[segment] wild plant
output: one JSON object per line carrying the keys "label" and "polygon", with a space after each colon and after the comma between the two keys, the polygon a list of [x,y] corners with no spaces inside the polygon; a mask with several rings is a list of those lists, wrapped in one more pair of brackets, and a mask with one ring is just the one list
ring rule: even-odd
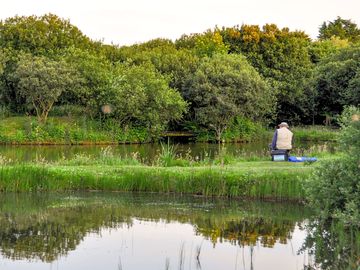
{"label": "wild plant", "polygon": [[91,155],[87,155],[83,153],[76,153],[73,158],[69,160],[66,160],[65,163],[67,165],[88,165],[94,163],[94,160],[92,156]]}
{"label": "wild plant", "polygon": [[45,165],[49,164],[48,160],[40,154],[41,155],[36,154],[34,161],[34,163],[38,164],[39,165]]}
{"label": "wild plant", "polygon": [[7,165],[13,163],[13,160],[10,158],[8,158],[4,156],[0,155],[0,165]]}
{"label": "wild plant", "polygon": [[172,165],[174,160],[176,159],[176,155],[177,147],[176,145],[170,145],[169,141],[167,144],[161,143],[161,149],[160,153],[158,157],[158,164],[165,167],[168,167]]}
{"label": "wild plant", "polygon": [[200,257],[202,245],[202,243],[196,247],[195,254],[196,263],[197,269],[201,269]]}
{"label": "wild plant", "polygon": [[179,270],[184,270],[185,262],[185,248],[184,250],[185,246],[184,243],[182,243],[179,254]]}
{"label": "wild plant", "polygon": [[112,149],[110,146],[106,146],[106,147],[103,148],[103,146],[100,150],[100,157],[103,158],[113,158],[114,156]]}

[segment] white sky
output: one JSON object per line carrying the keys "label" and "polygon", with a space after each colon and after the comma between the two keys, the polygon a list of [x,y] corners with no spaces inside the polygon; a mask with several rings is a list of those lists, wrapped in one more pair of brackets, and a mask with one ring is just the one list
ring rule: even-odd
{"label": "white sky", "polygon": [[245,0],[102,0],[0,0],[0,20],[17,15],[41,15],[51,12],[63,18],[68,19],[86,35],[95,40],[101,40],[109,44],[129,45],[134,43],[147,41],[154,38],[169,38],[174,40],[184,34],[203,32],[209,28],[246,24],[254,24],[262,26],[266,23],[276,23],[280,28],[288,27],[292,30],[303,30],[314,40],[318,34],[318,27],[325,21],[332,21],[338,16],[346,19],[350,19],[360,27],[360,0]]}

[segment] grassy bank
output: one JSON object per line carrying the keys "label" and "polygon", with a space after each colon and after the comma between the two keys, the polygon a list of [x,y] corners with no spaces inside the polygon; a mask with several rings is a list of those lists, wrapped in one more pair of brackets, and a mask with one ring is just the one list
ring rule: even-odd
{"label": "grassy bank", "polygon": [[[119,128],[119,124],[111,120],[107,120],[102,122],[89,119],[85,116],[77,117],[49,117],[47,124],[42,124],[37,121],[36,117],[24,116],[8,117],[0,120],[0,144],[58,144],[73,145],[100,144],[144,143],[146,143],[159,138],[159,134],[150,134],[146,128],[133,126],[134,127]],[[231,125],[223,134],[223,142],[246,142],[260,140],[266,140],[270,142],[274,131],[267,130],[258,123],[253,123],[249,120],[239,119],[236,123]],[[316,126],[310,126],[306,127],[299,127],[293,128],[296,140],[327,141],[331,141],[336,140],[338,134],[337,130]],[[201,142],[215,142],[215,137],[213,132],[204,130],[202,131],[192,131],[196,136],[195,140]]]}
{"label": "grassy bank", "polygon": [[295,135],[295,139],[297,140],[306,141],[336,141],[338,137],[339,131],[339,129],[322,126],[306,126],[304,127],[297,127],[291,128],[291,129]]}
{"label": "grassy bank", "polygon": [[[263,155],[234,155],[221,151],[212,159],[208,158],[198,159],[191,156],[177,156],[174,145],[163,145],[160,152],[151,163],[144,163],[137,154],[124,157],[116,156],[108,146],[96,156],[77,154],[71,159],[62,158],[56,161],[49,162],[41,158],[25,163],[0,156],[0,191],[7,192],[42,191],[91,190],[145,192],[191,194],[207,196],[242,197],[281,200],[304,200],[303,180],[309,177],[318,163],[271,162],[267,153]],[[338,154],[331,154],[324,148],[319,149],[315,148],[310,149],[306,156],[316,156],[322,160],[335,158]],[[295,150],[292,154],[297,155]]]}
{"label": "grassy bank", "polygon": [[92,190],[121,191],[152,192],[190,194],[213,196],[242,197],[283,200],[301,200],[305,198],[302,186],[302,180],[310,175],[314,165],[310,166],[303,164],[263,162],[257,162],[243,162],[226,166],[161,167],[157,166],[133,165],[116,166],[103,164],[78,166],[74,165],[48,164],[43,165],[27,164],[7,165],[0,167],[0,191],[7,192],[38,191]]}
{"label": "grassy bank", "polygon": [[74,144],[107,144],[130,143],[143,143],[151,141],[151,136],[145,128],[135,127],[124,129],[119,128],[117,123],[106,121],[103,123],[83,117],[71,118],[73,117],[49,117],[48,121],[44,124],[39,123],[35,117],[9,117],[0,120],[0,143],[5,144],[65,144],[69,145]]}

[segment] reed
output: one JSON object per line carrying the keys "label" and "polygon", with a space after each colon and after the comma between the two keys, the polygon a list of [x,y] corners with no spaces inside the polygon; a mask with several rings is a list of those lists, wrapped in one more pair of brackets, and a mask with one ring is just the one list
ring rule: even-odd
{"label": "reed", "polygon": [[304,200],[304,194],[301,181],[311,174],[313,166],[307,166],[300,164],[279,163],[275,164],[271,162],[244,162],[231,166],[221,166],[163,167],[139,165],[135,166],[91,165],[85,165],[31,164],[4,165],[0,167],[0,191],[7,192],[42,191],[91,190],[172,193],[187,194],[193,194],[207,196],[243,197],[266,199],[287,200]]}
{"label": "reed", "polygon": [[294,132],[296,140],[309,141],[335,141],[338,139],[339,129],[331,128],[323,126],[307,126],[303,127],[296,127],[292,128],[293,133]]}

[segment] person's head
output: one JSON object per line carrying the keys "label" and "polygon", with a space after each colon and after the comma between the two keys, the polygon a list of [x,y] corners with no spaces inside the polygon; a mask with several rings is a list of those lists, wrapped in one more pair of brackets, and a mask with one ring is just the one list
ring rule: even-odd
{"label": "person's head", "polygon": [[280,128],[284,127],[289,128],[289,126],[286,122],[282,122],[279,124],[279,128]]}

